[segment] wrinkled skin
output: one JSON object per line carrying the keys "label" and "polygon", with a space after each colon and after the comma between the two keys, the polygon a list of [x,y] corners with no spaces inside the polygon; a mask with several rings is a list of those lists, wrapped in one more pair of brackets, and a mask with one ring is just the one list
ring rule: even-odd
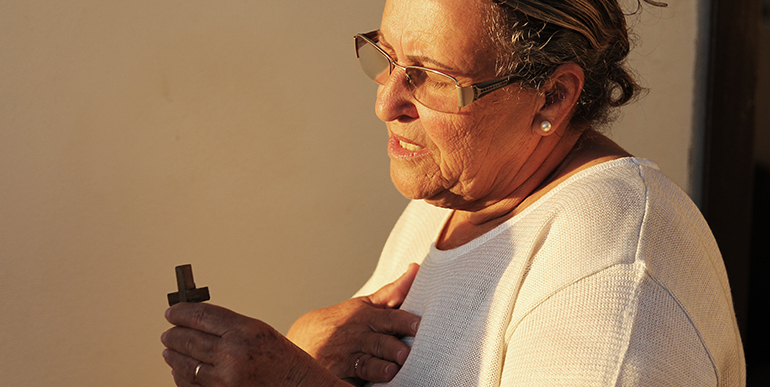
{"label": "wrinkled skin", "polygon": [[[167,310],[166,319],[174,326],[162,335],[161,341],[167,348],[162,354],[171,368],[175,382],[179,387],[204,386],[242,387],[247,386],[348,386],[361,383],[365,380],[384,381],[392,379],[408,353],[408,347],[395,337],[415,333],[419,320],[416,316],[395,309],[403,300],[417,271],[417,266],[413,265],[400,279],[370,296],[356,298],[335,306],[308,313],[293,326],[290,335],[303,349],[262,321],[247,317],[216,305],[183,303],[177,304]],[[202,362],[196,382],[194,369]],[[360,358],[358,368],[354,370],[355,361]]]}
{"label": "wrinkled skin", "polygon": [[[175,381],[178,387],[198,386],[221,386],[225,387],[246,386],[329,386],[341,387],[350,385],[338,379],[306,353],[264,322],[243,316],[221,307],[209,304],[179,303],[166,312],[166,319],[175,326],[164,333],[161,340],[167,348],[163,354],[166,361],[172,368]],[[193,371],[200,362],[204,363],[199,372],[196,384]]]}
{"label": "wrinkled skin", "polygon": [[[409,347],[398,339],[398,337],[415,335],[419,324],[419,318],[407,312],[396,309],[402,303],[408,292],[419,268],[417,264],[412,264],[400,278],[369,296],[352,299],[334,306],[310,312],[298,319],[287,334],[288,338],[310,354],[324,366],[337,376],[353,384],[360,384],[364,381],[384,382],[392,379],[404,363],[409,353]],[[358,358],[358,368],[354,366]]]}

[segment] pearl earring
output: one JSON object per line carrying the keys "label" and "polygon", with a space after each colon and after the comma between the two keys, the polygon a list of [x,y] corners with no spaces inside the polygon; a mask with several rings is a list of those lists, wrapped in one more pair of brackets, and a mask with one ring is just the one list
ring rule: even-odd
{"label": "pearl earring", "polygon": [[552,124],[548,121],[543,121],[540,128],[544,133],[548,133],[550,132],[552,128]]}

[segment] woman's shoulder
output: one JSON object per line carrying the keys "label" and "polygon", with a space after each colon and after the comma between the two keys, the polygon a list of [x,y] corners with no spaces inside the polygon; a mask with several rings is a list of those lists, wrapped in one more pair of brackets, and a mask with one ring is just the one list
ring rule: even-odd
{"label": "woman's shoulder", "polygon": [[622,240],[624,248],[630,252],[636,252],[637,247],[660,246],[665,250],[671,251],[674,242],[688,241],[708,251],[717,251],[713,237],[698,208],[684,191],[660,171],[656,163],[640,158],[626,157],[599,164],[575,174],[546,195],[538,204],[530,209],[529,221],[544,223],[553,231],[563,230],[565,239],[586,247],[613,240],[618,243]]}
{"label": "woman's shoulder", "polygon": [[654,162],[647,160],[631,157],[624,157],[597,164],[573,174],[545,194],[535,203],[522,212],[522,218],[533,212],[576,211],[571,216],[585,215],[590,219],[595,218],[600,214],[609,215],[615,213],[642,212],[646,204],[650,174],[658,178],[658,173],[665,179]]}
{"label": "woman's shoulder", "polygon": [[649,216],[655,214],[671,219],[678,219],[684,222],[682,226],[702,228],[702,215],[690,197],[675,183],[663,173],[655,162],[635,157],[624,157],[595,165],[579,172],[572,176],[550,192],[542,200],[544,206],[574,213],[571,215],[594,220],[604,216],[605,221],[616,222],[619,218],[631,216],[644,218],[644,222],[660,220]]}
{"label": "woman's shoulder", "polygon": [[619,203],[628,204],[629,199],[634,203],[641,204],[640,195],[644,197],[650,188],[649,178],[664,183],[657,186],[668,185],[664,189],[673,191],[678,188],[662,174],[657,164],[650,160],[634,157],[605,135],[590,129],[584,132],[562,163],[553,173],[552,180],[542,189],[545,193],[538,196],[547,200],[537,200],[542,203],[555,204],[573,204],[572,196],[579,201],[582,208],[610,206]]}
{"label": "woman's shoulder", "polygon": [[640,303],[633,314],[634,318],[660,318],[654,312],[659,310],[643,303],[660,302],[676,312],[698,336],[698,341],[715,361],[723,363],[740,358],[740,340],[733,316],[729,282],[715,239],[697,207],[688,196],[651,161],[635,158],[621,158],[589,168],[576,174],[550,195],[549,202],[541,208],[550,211],[551,218],[543,221],[543,240],[529,268],[527,283],[523,285],[519,305],[526,311],[532,310],[544,300],[556,299],[556,294],[581,304],[590,294],[596,298],[594,283],[607,283],[607,290],[614,291],[616,284],[631,284],[633,298]]}
{"label": "woman's shoulder", "polygon": [[[547,293],[579,279],[617,265],[632,265],[641,260],[643,266],[656,266],[683,252],[681,247],[707,243],[710,235],[707,228],[693,227],[693,219],[700,215],[690,214],[694,205],[678,187],[661,173],[654,162],[630,157],[602,163],[579,172],[550,192],[518,219],[513,219],[512,228],[538,230],[530,234],[531,244],[539,246],[530,266],[530,276],[538,278],[538,273],[554,285],[553,289],[539,289]],[[570,270],[553,270],[568,261]],[[646,247],[663,247],[653,253]],[[701,259],[689,253],[688,259]],[[703,250],[712,250],[709,246]]]}

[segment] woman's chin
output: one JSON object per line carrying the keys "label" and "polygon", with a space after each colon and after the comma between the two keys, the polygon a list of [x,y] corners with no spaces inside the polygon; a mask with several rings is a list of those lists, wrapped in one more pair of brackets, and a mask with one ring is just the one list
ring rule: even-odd
{"label": "woman's chin", "polygon": [[422,200],[434,206],[444,208],[451,208],[456,209],[460,203],[457,203],[457,197],[453,195],[448,191],[442,188],[431,191],[423,190],[426,188],[413,183],[414,182],[401,184],[395,180],[394,181],[395,186],[404,197],[414,200]]}
{"label": "woman's chin", "polygon": [[425,199],[436,195],[438,190],[427,190],[428,186],[424,184],[425,177],[411,176],[407,174],[398,173],[391,169],[391,179],[397,190],[406,198],[416,200]]}
{"label": "woman's chin", "polygon": [[416,200],[426,199],[431,196],[421,191],[418,187],[413,186],[415,185],[408,184],[404,185],[400,184],[394,182],[397,189],[403,196],[409,199]]}

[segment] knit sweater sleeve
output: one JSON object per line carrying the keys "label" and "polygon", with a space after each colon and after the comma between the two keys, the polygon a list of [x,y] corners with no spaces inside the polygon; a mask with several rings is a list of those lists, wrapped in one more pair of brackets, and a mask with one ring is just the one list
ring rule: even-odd
{"label": "knit sweater sleeve", "polygon": [[717,378],[711,358],[686,312],[672,295],[649,275],[643,262],[615,265],[578,281],[560,290],[535,307],[510,330],[501,386],[717,386]]}
{"label": "knit sweater sleeve", "polygon": [[[638,386],[726,386],[743,385],[745,376],[740,339],[735,323],[729,287],[720,254],[700,213],[681,191],[655,168],[642,164],[637,167],[638,179],[625,179],[625,185],[618,185],[619,179],[606,180],[613,185],[602,188],[602,182],[594,182],[590,187],[598,187],[600,195],[584,195],[585,191],[577,191],[549,225],[546,238],[536,253],[516,299],[507,333],[501,380],[503,386]],[[610,228],[601,219],[612,220]]]}

